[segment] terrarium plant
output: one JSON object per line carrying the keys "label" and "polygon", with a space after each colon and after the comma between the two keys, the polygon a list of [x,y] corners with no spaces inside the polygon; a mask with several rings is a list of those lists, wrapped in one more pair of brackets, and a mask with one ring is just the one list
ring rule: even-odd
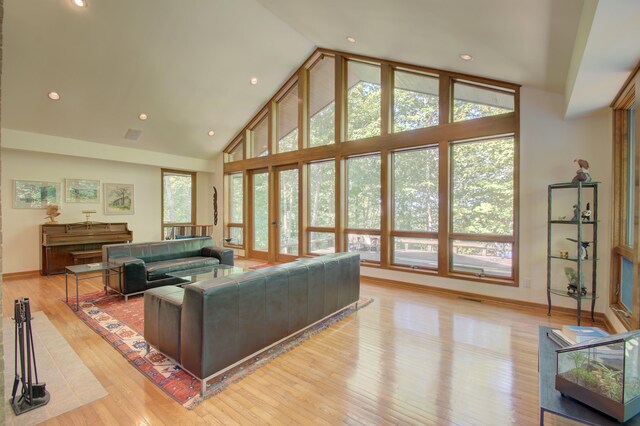
{"label": "terrarium plant", "polygon": [[[599,394],[607,397],[616,401],[622,401],[623,391],[623,374],[622,370],[605,365],[602,361],[596,360],[592,360],[582,352],[579,351],[569,354],[569,358],[573,360],[575,368],[562,374],[567,379]],[[637,380],[633,382],[627,382],[625,386],[633,386],[637,389],[628,389],[632,394],[637,395],[640,388],[640,384]]]}
{"label": "terrarium plant", "polygon": [[597,338],[556,350],[557,356],[556,389],[564,396],[571,397],[586,404],[623,422],[640,413],[640,330],[625,333]]}

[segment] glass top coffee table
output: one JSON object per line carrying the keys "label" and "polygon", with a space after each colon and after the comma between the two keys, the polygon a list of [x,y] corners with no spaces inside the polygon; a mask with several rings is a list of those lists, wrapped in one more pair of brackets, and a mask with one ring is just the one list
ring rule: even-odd
{"label": "glass top coffee table", "polygon": [[232,274],[244,272],[244,269],[239,267],[226,265],[216,265],[210,266],[167,273],[166,275],[172,277],[180,278],[187,281],[183,285],[220,277],[225,277]]}

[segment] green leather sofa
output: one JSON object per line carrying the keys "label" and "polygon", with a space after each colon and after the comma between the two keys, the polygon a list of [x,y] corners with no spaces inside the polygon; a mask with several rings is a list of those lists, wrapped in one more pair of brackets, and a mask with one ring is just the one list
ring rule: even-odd
{"label": "green leather sofa", "polygon": [[337,253],[231,275],[191,284],[184,287],[164,287],[145,291],[144,310],[144,335],[147,343],[178,362],[183,368],[201,381],[203,396],[206,390],[207,381],[279,342],[358,302],[360,294],[360,258],[358,253]]}
{"label": "green leather sofa", "polygon": [[219,264],[234,265],[233,250],[215,247],[211,237],[197,237],[187,239],[152,242],[104,245],[102,249],[103,253],[103,260],[121,264],[122,268],[121,283],[118,283],[118,276],[108,277],[107,285],[123,294],[127,299],[130,295],[140,293],[152,288],[183,283],[182,279],[166,276],[167,273]]}

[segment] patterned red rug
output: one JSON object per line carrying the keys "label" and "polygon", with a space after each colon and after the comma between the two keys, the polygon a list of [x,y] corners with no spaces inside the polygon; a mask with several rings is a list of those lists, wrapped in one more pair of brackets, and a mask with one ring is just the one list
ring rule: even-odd
{"label": "patterned red rug", "polygon": [[[200,394],[200,382],[182,369],[175,361],[152,348],[146,355],[146,343],[143,336],[144,324],[144,297],[133,297],[125,304],[123,297],[114,294],[106,295],[103,291],[79,296],[80,308],[76,315],[107,341],[144,375],[187,409],[192,409],[203,400]],[[314,335],[354,312],[356,308],[350,307],[279,344],[246,362],[211,380],[207,385],[206,399],[224,390],[227,386],[240,380],[277,357],[296,347]],[[358,302],[359,309],[369,305],[374,299],[364,297]],[[68,305],[75,310],[76,298],[69,298]]]}

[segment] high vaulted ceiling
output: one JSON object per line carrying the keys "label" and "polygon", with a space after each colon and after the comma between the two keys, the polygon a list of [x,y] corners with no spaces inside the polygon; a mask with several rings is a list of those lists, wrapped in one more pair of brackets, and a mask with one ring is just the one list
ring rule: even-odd
{"label": "high vaulted ceiling", "polygon": [[[560,93],[567,94],[567,115],[588,113],[606,106],[640,57],[639,38],[640,1],[634,0],[322,0],[89,0],[86,8],[78,8],[69,0],[12,0],[5,2],[2,126],[6,128],[202,159],[212,159],[276,91],[317,46],[497,79]],[[137,142],[123,138],[129,128],[143,131]],[[593,81],[601,76],[608,81],[593,94]],[[46,94],[53,90],[60,92],[61,101],[50,101]],[[623,17],[636,25],[618,26],[614,21]],[[473,54],[474,61],[460,61],[459,53]],[[253,76],[260,81],[255,87],[248,83]],[[348,35],[357,38],[355,45],[345,40]],[[141,122],[137,117],[145,112],[150,118]],[[618,37],[623,41],[607,48]],[[217,132],[212,138],[206,134],[209,130]]]}

